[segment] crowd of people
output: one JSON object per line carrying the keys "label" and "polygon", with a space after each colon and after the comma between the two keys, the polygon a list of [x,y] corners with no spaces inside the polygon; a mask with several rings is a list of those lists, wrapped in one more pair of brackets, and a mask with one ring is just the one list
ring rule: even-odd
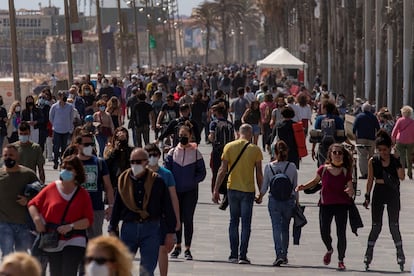
{"label": "crowd of people", "polygon": [[[48,264],[51,275],[130,275],[133,257],[140,250],[140,275],[153,275],[158,263],[161,275],[168,274],[168,258],[178,258],[182,252],[187,261],[194,259],[191,251],[194,229],[194,216],[198,200],[198,186],[206,177],[207,169],[198,145],[204,143],[211,145],[210,167],[212,174],[211,185],[212,199],[224,211],[229,205],[230,213],[229,233],[230,249],[229,262],[250,265],[247,255],[254,202],[261,204],[265,193],[269,194],[268,210],[272,225],[275,254],[274,267],[288,264],[289,223],[300,205],[299,191],[312,192],[320,190],[320,228],[322,240],[327,250],[323,258],[324,265],[330,264],[333,251],[330,225],[335,217],[338,239],[338,270],[345,270],[346,227],[355,192],[352,177],[353,157],[342,143],[347,143],[357,150],[361,179],[366,179],[365,207],[372,203],[372,229],[368,239],[365,262],[368,267],[373,257],[373,248],[381,230],[384,205],[387,205],[390,229],[397,251],[397,262],[404,266],[405,259],[399,227],[399,181],[404,179],[406,167],[408,177],[412,180],[412,156],[414,144],[414,128],[411,106],[403,106],[400,117],[396,121],[385,106],[376,112],[368,102],[356,106],[353,127],[354,143],[345,136],[343,115],[348,111],[344,96],[329,92],[327,86],[316,81],[312,92],[286,79],[278,79],[280,72],[272,72],[260,82],[252,67],[236,66],[209,70],[193,65],[182,67],[161,67],[149,74],[139,71],[122,79],[108,78],[99,73],[96,81],[87,75],[75,81],[68,90],[54,91],[46,88],[38,95],[26,97],[25,102],[14,101],[6,112],[0,95],[0,145],[7,139],[2,155],[4,165],[0,172],[0,209],[7,211],[0,213],[0,249],[5,257],[2,269],[44,271]],[[301,149],[308,136],[312,143],[311,156],[317,163],[316,177],[304,184],[299,184],[297,173],[301,160],[308,154]],[[59,169],[59,179],[45,184],[44,164],[51,161],[55,170]],[[23,254],[9,255],[14,251],[29,251],[38,261]],[[271,160],[262,171],[263,154],[271,155]],[[103,236],[103,221],[109,220],[108,236]],[[38,188],[35,192],[26,191],[27,186]]]}

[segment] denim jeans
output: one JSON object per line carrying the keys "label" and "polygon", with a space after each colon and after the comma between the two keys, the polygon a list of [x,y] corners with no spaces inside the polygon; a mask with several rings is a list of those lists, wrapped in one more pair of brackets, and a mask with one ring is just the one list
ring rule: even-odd
{"label": "denim jeans", "polygon": [[106,145],[108,141],[108,137],[102,134],[97,134],[96,137],[97,143],[98,141],[99,149],[98,156],[101,157],[103,157],[104,150]]}
{"label": "denim jeans", "polygon": [[280,201],[276,200],[271,196],[269,196],[268,210],[271,218],[273,235],[274,245],[276,256],[278,258],[285,258],[287,257],[289,241],[289,226],[292,215],[292,212],[295,204],[293,199],[285,201]]}
{"label": "denim jeans", "polygon": [[29,227],[25,224],[6,223],[2,222],[4,223],[0,223],[0,248],[2,252],[3,256],[5,256],[15,251],[27,251],[31,247],[32,243],[32,239],[31,235],[29,231]]}
{"label": "denim jeans", "polygon": [[53,146],[54,160],[54,164],[57,165],[59,164],[59,159],[61,155],[65,150],[67,146],[69,135],[69,133],[61,133],[53,132]]}
{"label": "denim jeans", "polygon": [[[235,190],[228,190],[228,196],[230,211],[230,217],[229,234],[231,254],[230,257],[235,258],[239,257],[242,258],[246,258],[248,246],[251,230],[251,225],[253,205],[255,193],[243,192]],[[240,217],[241,219],[241,230],[240,243],[239,240],[239,227]],[[239,243],[240,245],[240,251],[239,248]]]}
{"label": "denim jeans", "polygon": [[132,254],[135,255],[139,246],[140,250],[140,276],[150,276],[154,275],[154,271],[157,265],[159,251],[160,239],[160,220],[151,221],[142,223],[132,222],[124,222],[122,226],[121,233],[121,239],[127,246]]}

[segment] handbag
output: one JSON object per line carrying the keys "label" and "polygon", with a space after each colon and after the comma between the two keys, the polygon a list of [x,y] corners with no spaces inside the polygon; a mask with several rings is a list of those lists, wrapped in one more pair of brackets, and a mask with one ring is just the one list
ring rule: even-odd
{"label": "handbag", "polygon": [[[57,247],[58,247],[59,239],[60,234],[58,233],[56,229],[58,227],[53,227],[52,229],[46,232],[42,233],[38,233],[38,236],[37,236],[32,248],[32,252],[38,252],[40,248],[41,249],[53,249]],[[69,208],[73,200],[78,192],[80,188],[77,188],[75,192],[67,204],[61,219],[61,225],[65,224],[65,218]]]}
{"label": "handbag", "polygon": [[232,171],[240,159],[242,155],[250,143],[251,142],[247,142],[244,146],[243,148],[237,157],[235,161],[230,168],[230,169],[226,174],[224,179],[220,186],[219,191],[220,194],[226,194],[227,192],[227,184],[229,176]]}
{"label": "handbag", "polygon": [[307,224],[307,220],[304,214],[304,212],[305,206],[296,205],[296,203],[294,209],[293,213],[294,223],[294,227],[300,227],[300,228],[306,225]]}

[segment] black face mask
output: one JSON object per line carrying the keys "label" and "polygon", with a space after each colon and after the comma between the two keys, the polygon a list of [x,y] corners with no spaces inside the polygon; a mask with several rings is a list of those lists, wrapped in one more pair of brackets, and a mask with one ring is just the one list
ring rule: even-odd
{"label": "black face mask", "polygon": [[126,140],[119,140],[120,147],[125,148],[128,146],[128,141]]}
{"label": "black face mask", "polygon": [[183,145],[187,145],[189,141],[189,138],[184,136],[185,137],[179,137],[179,142]]}
{"label": "black face mask", "polygon": [[26,106],[29,108],[34,106],[34,103],[30,102],[29,102],[25,104],[27,105]]}
{"label": "black face mask", "polygon": [[67,96],[63,96],[63,99],[62,97],[63,102],[67,102],[67,98],[69,98]]}
{"label": "black face mask", "polygon": [[4,163],[7,168],[13,168],[16,164],[16,160],[10,159],[12,158],[8,158],[4,160]]}

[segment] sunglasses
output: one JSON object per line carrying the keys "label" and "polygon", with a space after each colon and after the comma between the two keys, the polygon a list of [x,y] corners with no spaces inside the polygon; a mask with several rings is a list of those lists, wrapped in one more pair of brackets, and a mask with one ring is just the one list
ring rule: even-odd
{"label": "sunglasses", "polygon": [[96,257],[96,258],[94,257],[88,256],[84,258],[85,263],[88,264],[93,261],[95,261],[98,265],[102,265],[108,262],[114,262],[114,259],[107,258],[101,257]]}
{"label": "sunglasses", "polygon": [[343,152],[341,151],[333,151],[331,152],[335,155],[343,155]]}
{"label": "sunglasses", "polygon": [[160,156],[156,153],[149,153],[149,157],[157,157]]}
{"label": "sunglasses", "polygon": [[66,166],[64,167],[61,168],[69,171],[73,170],[73,167],[71,166]]}
{"label": "sunglasses", "polygon": [[90,146],[94,146],[94,143],[92,142],[90,143],[82,143],[82,145],[86,147]]}
{"label": "sunglasses", "polygon": [[134,160],[130,160],[130,164],[140,164],[147,161],[147,159],[138,159]]}

